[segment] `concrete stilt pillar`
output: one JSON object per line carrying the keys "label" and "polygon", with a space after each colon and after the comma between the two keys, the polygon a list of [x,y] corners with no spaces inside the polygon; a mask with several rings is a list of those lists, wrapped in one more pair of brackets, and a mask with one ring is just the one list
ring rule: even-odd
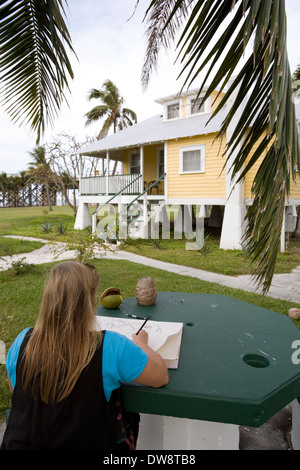
{"label": "concrete stilt pillar", "polygon": [[191,205],[184,205],[183,218],[183,223],[184,233],[187,238],[194,236],[193,235],[193,206]]}
{"label": "concrete stilt pillar", "polygon": [[199,211],[198,217],[201,218],[208,218],[209,216],[208,206],[206,205],[201,205]]}
{"label": "concrete stilt pillar", "polygon": [[74,229],[79,230],[81,230],[87,227],[92,225],[91,218],[89,211],[88,205],[87,203],[79,202],[79,206],[77,211]]}
{"label": "concrete stilt pillar", "polygon": [[[246,213],[244,182],[243,180],[236,184],[237,175],[233,179],[231,167],[240,149],[242,141],[235,149],[226,165],[226,201],[221,235],[220,246],[221,249],[242,249],[242,241],[245,231],[245,224],[244,220]],[[229,142],[233,134],[242,112],[243,107],[242,104],[235,114],[227,130],[227,142]],[[233,104],[237,93],[237,89],[229,99],[228,103],[229,109]]]}
{"label": "concrete stilt pillar", "polygon": [[179,205],[178,207],[178,211],[176,217],[174,221],[174,237],[175,239],[180,238],[182,238],[183,226],[183,205]]}
{"label": "concrete stilt pillar", "polygon": [[245,226],[246,206],[239,204],[229,204],[225,206],[225,211],[223,221],[221,237],[220,246],[221,249],[236,249],[238,250],[243,248],[242,243],[243,238],[245,231]]}

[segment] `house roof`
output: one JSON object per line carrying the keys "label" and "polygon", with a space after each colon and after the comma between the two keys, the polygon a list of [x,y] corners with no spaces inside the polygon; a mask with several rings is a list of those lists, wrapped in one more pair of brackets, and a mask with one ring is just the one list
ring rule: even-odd
{"label": "house roof", "polygon": [[[125,129],[100,140],[96,141],[82,149],[79,153],[83,155],[102,154],[108,151],[120,150],[126,148],[163,142],[169,140],[208,134],[218,132],[226,115],[226,108],[223,108],[208,124],[211,114],[206,114],[191,116],[187,118],[183,118],[167,121],[163,121],[163,115],[157,115],[133,125]],[[300,103],[296,104],[296,117],[300,122]]]}
{"label": "house roof", "polygon": [[156,115],[98,141],[94,142],[80,151],[81,154],[88,155],[97,153],[101,153],[112,150],[116,150],[143,145],[148,145],[152,143],[156,143],[163,142],[168,140],[218,132],[226,114],[225,110],[221,110],[216,117],[215,117],[207,124],[211,114],[198,115],[169,121],[163,121],[163,115]]}

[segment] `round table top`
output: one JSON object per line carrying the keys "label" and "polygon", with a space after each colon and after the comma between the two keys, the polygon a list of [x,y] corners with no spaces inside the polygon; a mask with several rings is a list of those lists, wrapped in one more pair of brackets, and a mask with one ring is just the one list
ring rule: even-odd
{"label": "round table top", "polygon": [[117,309],[107,309],[100,306],[96,314],[104,316],[124,317],[128,314],[146,317],[156,321],[182,322],[184,323],[178,369],[169,371],[170,380],[168,385],[158,389],[130,384],[122,386],[125,408],[132,411],[252,426],[259,426],[300,395],[300,366],[292,362],[292,345],[295,340],[300,340],[300,332],[288,317],[283,315],[230,297],[219,295],[172,292],[158,292],[156,304],[152,306],[140,306],[134,297],[125,299]]}

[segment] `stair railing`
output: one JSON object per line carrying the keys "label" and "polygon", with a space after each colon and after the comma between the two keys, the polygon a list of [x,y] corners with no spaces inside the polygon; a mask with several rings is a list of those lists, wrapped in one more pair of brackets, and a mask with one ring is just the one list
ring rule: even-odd
{"label": "stair railing", "polygon": [[[118,215],[118,219],[121,220],[122,215],[126,212],[127,214],[128,209],[139,199],[143,196],[151,189],[161,181],[166,175],[166,173],[163,173],[157,180],[150,185],[142,192],[136,197],[122,210],[120,212]],[[117,196],[119,195],[129,186],[135,181],[142,176],[140,174],[137,178],[130,183],[104,203],[99,206],[92,214],[92,231],[95,232],[96,230],[96,220],[97,214],[101,208],[105,206],[107,204]],[[146,223],[146,218],[144,213],[144,220]],[[118,222],[113,222],[115,223],[111,225],[116,225],[117,223]]]}
{"label": "stair railing", "polygon": [[104,203],[98,206],[95,211],[92,212],[92,231],[93,233],[96,231],[97,219],[97,213],[104,207],[112,201],[112,200],[118,196],[134,183],[136,181],[141,178],[142,175],[138,175],[138,176],[125,186],[119,191],[112,196]]}

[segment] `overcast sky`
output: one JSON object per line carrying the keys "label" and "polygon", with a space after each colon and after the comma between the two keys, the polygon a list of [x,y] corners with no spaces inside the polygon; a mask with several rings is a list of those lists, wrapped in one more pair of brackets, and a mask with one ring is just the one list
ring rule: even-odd
{"label": "overcast sky", "polygon": [[[160,105],[154,103],[155,99],[177,92],[182,84],[177,79],[179,66],[174,64],[175,54],[161,55],[157,73],[153,74],[148,89],[143,92],[141,84],[141,73],[146,47],[144,34],[146,25],[141,21],[151,0],[141,0],[135,13],[132,17],[136,0],[69,0],[68,21],[74,48],[80,61],[72,60],[75,78],[71,85],[72,94],[68,97],[69,107],[63,106],[54,128],[47,130],[44,141],[51,141],[52,136],[64,131],[77,136],[78,141],[84,141],[86,135],[95,136],[99,131],[101,123],[86,128],[84,114],[98,102],[86,100],[90,88],[101,88],[105,79],[110,79],[116,84],[126,101],[126,106],[137,112],[138,122],[161,112]],[[26,170],[30,157],[27,153],[35,148],[35,138],[23,127],[11,123],[0,108],[0,145],[1,151],[0,172],[4,171],[9,174]],[[288,51],[292,73],[300,63],[300,0],[286,0],[288,27]]]}

